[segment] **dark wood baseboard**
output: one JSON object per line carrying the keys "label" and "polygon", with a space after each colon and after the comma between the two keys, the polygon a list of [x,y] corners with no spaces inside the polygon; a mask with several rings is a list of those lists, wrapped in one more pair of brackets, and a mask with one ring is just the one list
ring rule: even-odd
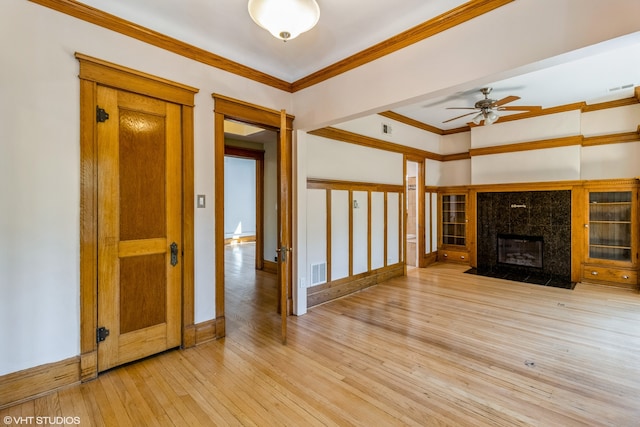
{"label": "dark wood baseboard", "polygon": [[0,376],[0,409],[4,408],[23,401],[34,398],[57,389],[80,382],[80,357],[73,357],[68,359],[39,366]]}
{"label": "dark wood baseboard", "polygon": [[325,302],[348,295],[392,278],[404,275],[404,264],[400,263],[394,265],[385,267],[368,272],[356,275],[308,288],[307,301],[308,308],[312,307]]}

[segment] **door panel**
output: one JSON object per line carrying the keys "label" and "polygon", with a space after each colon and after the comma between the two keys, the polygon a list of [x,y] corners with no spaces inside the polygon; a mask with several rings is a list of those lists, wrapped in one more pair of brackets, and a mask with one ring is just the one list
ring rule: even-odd
{"label": "door panel", "polygon": [[281,335],[282,343],[286,345],[287,333],[287,318],[290,309],[289,305],[292,276],[292,256],[291,231],[292,227],[291,218],[292,201],[291,194],[292,169],[291,164],[291,131],[287,125],[286,110],[281,110],[278,155],[278,188],[279,192],[278,203],[278,222],[279,238],[278,259],[279,263],[278,274],[280,300],[279,305],[281,316]]}
{"label": "door panel", "polygon": [[171,243],[181,244],[181,154],[180,109],[178,105],[105,87],[98,87],[98,105],[109,113],[111,118],[98,126],[98,325],[109,330],[109,336],[98,346],[98,370],[100,371],[180,345],[180,299],[181,263],[171,264]]}

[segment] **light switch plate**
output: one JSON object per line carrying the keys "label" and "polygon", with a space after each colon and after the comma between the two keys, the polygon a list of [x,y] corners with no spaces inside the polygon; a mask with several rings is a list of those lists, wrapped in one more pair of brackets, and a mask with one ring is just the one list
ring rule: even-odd
{"label": "light switch plate", "polygon": [[206,202],[206,200],[205,195],[197,195],[197,208],[205,208]]}

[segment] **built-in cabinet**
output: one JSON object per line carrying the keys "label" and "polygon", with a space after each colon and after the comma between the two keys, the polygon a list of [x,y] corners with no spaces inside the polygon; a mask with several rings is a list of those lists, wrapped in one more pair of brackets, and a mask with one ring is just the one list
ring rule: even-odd
{"label": "built-in cabinet", "polygon": [[443,193],[439,195],[440,202],[439,205],[440,231],[439,235],[438,256],[438,261],[447,261],[469,263],[468,232],[468,193],[456,192],[458,193]]}
{"label": "built-in cabinet", "polygon": [[[570,265],[567,269],[572,281],[594,283],[635,289],[639,289],[640,247],[640,178],[565,182],[453,187],[438,188],[438,235],[437,260],[469,264],[477,268],[478,233],[476,229],[477,221],[477,196],[479,192],[518,192],[571,191],[571,218],[559,218],[557,212],[545,210],[543,206],[536,206],[530,215],[548,215],[550,224],[566,221],[569,228],[566,238],[571,240]],[[514,213],[521,215],[527,210],[523,209]],[[517,203],[510,207],[515,209],[521,207]],[[557,259],[548,259],[552,263],[559,263]],[[547,244],[554,245],[552,238]]]}
{"label": "built-in cabinet", "polygon": [[638,188],[637,179],[626,182],[619,181],[586,183],[585,188],[585,245],[584,258],[582,266],[582,281],[591,282],[634,288],[638,287]]}

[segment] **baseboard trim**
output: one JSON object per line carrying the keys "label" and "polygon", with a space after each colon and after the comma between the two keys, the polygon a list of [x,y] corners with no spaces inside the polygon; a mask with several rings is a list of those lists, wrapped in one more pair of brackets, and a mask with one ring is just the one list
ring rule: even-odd
{"label": "baseboard trim", "polygon": [[220,316],[215,319],[215,326],[216,338],[221,338],[225,337],[226,333],[226,321],[224,316]]}
{"label": "baseboard trim", "polygon": [[81,366],[80,357],[74,357],[64,360],[34,367],[5,375],[0,377],[0,383],[2,386],[0,389],[0,409],[26,401],[51,392],[57,389],[74,384],[79,383],[80,379]]}
{"label": "baseboard trim", "polygon": [[97,350],[81,354],[80,359],[80,379],[83,383],[97,378],[98,373],[97,360]]}
{"label": "baseboard trim", "polygon": [[263,262],[263,271],[270,273],[277,274],[278,270],[278,264],[279,263],[265,260]]}
{"label": "baseboard trim", "polygon": [[216,328],[216,318],[208,321],[202,322],[195,325],[195,345],[197,345],[213,340],[217,339]]}
{"label": "baseboard trim", "polygon": [[404,275],[404,264],[400,263],[394,265],[385,267],[372,271],[340,279],[313,287],[308,289],[307,300],[307,304],[308,308],[321,304],[328,301],[348,295],[390,279],[394,277],[399,277]]}

